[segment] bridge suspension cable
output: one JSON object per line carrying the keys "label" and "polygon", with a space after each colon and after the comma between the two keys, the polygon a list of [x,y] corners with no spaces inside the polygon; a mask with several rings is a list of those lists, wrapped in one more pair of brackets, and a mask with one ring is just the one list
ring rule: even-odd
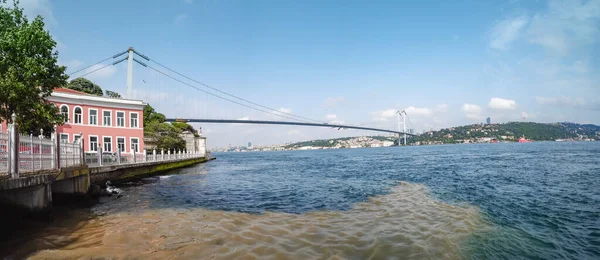
{"label": "bridge suspension cable", "polygon": [[[90,65],[68,74],[69,76],[73,76],[72,75],[85,70],[94,66],[98,64],[100,64],[112,58],[113,59],[123,55],[124,54],[128,52],[126,51],[122,51],[124,52],[121,52],[99,61]],[[103,67],[87,73],[83,75],[79,76],[82,77],[102,69],[109,66],[109,65],[113,65],[116,63],[114,63]]]}
{"label": "bridge suspension cable", "polygon": [[[184,81],[174,77],[170,75],[151,66],[146,66],[149,68],[165,76],[183,84],[210,95],[230,102],[246,107],[266,113],[285,118],[293,120],[298,120],[300,119],[291,117],[281,114],[289,114],[278,111],[274,112],[276,110],[271,110],[271,111],[258,108],[250,106],[246,104],[241,103],[234,100],[229,99],[207,91],[197,87]],[[305,121],[306,123],[306,120],[300,120],[301,121]]]}
{"label": "bridge suspension cable", "polygon": [[[280,116],[282,116],[278,114],[283,114],[296,118],[292,118],[286,117],[287,118],[296,120],[309,121],[323,123],[322,121],[316,120],[286,112],[282,111],[278,111],[275,109],[262,105],[240,97],[234,95],[218,89],[209,85],[193,79],[174,70],[152,59],[148,58],[148,60],[167,70],[180,76],[188,80],[225,95],[259,107],[263,109],[266,109],[270,111],[277,111],[277,114],[271,113],[269,114],[274,114]],[[204,92],[223,99],[234,102],[229,99],[226,99],[217,95],[214,95],[208,92],[204,91]],[[254,109],[257,109],[250,106],[243,105]],[[235,101],[234,103],[242,105]],[[158,71],[154,67],[153,70]],[[264,110],[258,110],[264,112]],[[165,73],[159,72],[163,74]]]}

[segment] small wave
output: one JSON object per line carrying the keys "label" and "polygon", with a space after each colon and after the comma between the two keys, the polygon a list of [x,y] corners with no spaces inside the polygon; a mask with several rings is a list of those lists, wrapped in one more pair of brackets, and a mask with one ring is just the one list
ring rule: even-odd
{"label": "small wave", "polygon": [[[152,258],[156,259],[179,258],[188,259],[207,258],[230,259],[247,257],[289,259],[341,258],[348,259],[379,259],[393,256],[416,259],[430,258],[461,259],[461,245],[470,235],[487,227],[478,208],[470,205],[449,205],[436,200],[428,195],[428,189],[420,184],[402,182],[386,195],[372,197],[367,201],[355,204],[349,211],[315,211],[302,214],[277,213],[253,214],[202,209],[149,209],[141,212],[109,214],[95,218],[94,225],[86,225],[66,235],[60,235],[62,239],[87,237],[84,239],[69,239],[70,243],[54,249],[41,251],[31,255],[31,259],[99,258]],[[55,243],[56,236],[49,235],[42,238],[47,244]],[[89,237],[85,235],[90,233],[96,235]]]}

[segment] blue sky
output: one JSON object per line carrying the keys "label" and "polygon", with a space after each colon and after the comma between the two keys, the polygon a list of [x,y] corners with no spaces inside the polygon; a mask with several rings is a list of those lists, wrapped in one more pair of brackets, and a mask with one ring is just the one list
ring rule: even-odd
{"label": "blue sky", "polygon": [[[193,0],[169,1],[72,1],[22,0],[27,15],[43,15],[48,29],[59,43],[60,62],[71,72],[92,64],[131,46],[152,59],[204,83],[272,108],[324,121],[392,128],[397,127],[395,111],[406,108],[412,126],[418,131],[482,122],[489,115],[495,123],[520,120],[542,122],[569,121],[600,124],[600,1],[416,1],[412,3],[401,1],[240,1]],[[170,117],[188,117],[272,119],[276,117],[222,101],[162,76],[147,68],[137,66],[133,69],[135,98],[143,99]],[[358,131],[289,127],[225,125],[201,125],[212,146],[239,145],[251,141],[256,145],[371,133]],[[103,88],[125,93],[126,64],[118,64],[87,76]]]}

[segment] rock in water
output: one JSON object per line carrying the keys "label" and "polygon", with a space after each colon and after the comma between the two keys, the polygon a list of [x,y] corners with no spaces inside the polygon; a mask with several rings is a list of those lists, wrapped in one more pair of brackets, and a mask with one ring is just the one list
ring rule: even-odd
{"label": "rock in water", "polygon": [[115,194],[119,195],[118,198],[121,197],[122,190],[118,188],[111,186],[111,182],[109,181],[108,181],[105,183],[106,187],[106,192],[108,192],[110,194]]}

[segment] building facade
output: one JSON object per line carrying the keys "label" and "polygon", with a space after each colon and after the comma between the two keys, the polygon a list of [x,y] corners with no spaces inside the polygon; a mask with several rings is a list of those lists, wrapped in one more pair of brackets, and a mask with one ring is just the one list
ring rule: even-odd
{"label": "building facade", "polygon": [[146,104],[139,100],[122,99],[91,95],[86,93],[57,87],[47,101],[54,103],[59,108],[59,112],[66,117],[64,124],[58,127],[57,134],[61,141],[72,142],[83,140],[84,151],[91,153],[98,152],[116,153],[119,149],[121,153],[143,153],[144,148],[143,119],[143,110]]}
{"label": "building facade", "polygon": [[192,133],[188,131],[184,131],[181,135],[182,139],[186,142],[186,150],[192,152],[196,152],[202,154],[206,154],[206,137],[196,136]]}

